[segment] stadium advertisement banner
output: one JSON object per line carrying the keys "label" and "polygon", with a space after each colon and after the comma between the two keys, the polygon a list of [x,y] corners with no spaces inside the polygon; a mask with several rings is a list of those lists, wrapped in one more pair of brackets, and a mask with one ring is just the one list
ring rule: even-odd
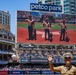
{"label": "stadium advertisement banner", "polygon": [[9,71],[9,75],[15,75],[20,74],[18,75],[23,75],[23,71],[21,70],[11,70],[13,71]]}
{"label": "stadium advertisement banner", "polygon": [[49,70],[42,70],[42,74],[52,74],[55,73]]}
{"label": "stadium advertisement banner", "polygon": [[22,63],[29,63],[31,61],[29,59],[25,58],[26,59],[22,59],[21,62]]}
{"label": "stadium advertisement banner", "polygon": [[53,5],[47,4],[43,4],[31,3],[30,5],[30,9],[33,10],[43,11],[56,12],[62,12],[62,6],[60,5]]}
{"label": "stadium advertisement banner", "polygon": [[40,74],[40,71],[34,70],[29,70],[25,72],[28,74]]}
{"label": "stadium advertisement banner", "polygon": [[32,59],[31,62],[41,63],[42,62],[48,62],[48,60],[46,59],[43,60],[43,59],[38,60],[40,59]]}
{"label": "stadium advertisement banner", "polygon": [[0,75],[8,75],[8,71],[0,71]]}

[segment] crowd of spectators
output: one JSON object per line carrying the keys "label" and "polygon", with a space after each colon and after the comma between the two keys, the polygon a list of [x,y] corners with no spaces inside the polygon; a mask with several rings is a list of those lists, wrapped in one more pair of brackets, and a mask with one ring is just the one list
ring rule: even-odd
{"label": "crowd of spectators", "polygon": [[14,34],[13,34],[8,30],[0,29],[0,39],[3,40],[1,39],[5,40],[3,39],[10,41],[15,41],[15,37]]}
{"label": "crowd of spectators", "polygon": [[76,18],[74,18],[69,21],[71,22],[75,22],[76,24]]}
{"label": "crowd of spectators", "polygon": [[49,66],[36,66],[38,65],[31,66],[33,65],[27,66],[23,65],[19,65],[7,66],[8,65],[5,66],[0,68],[0,70],[50,70]]}
{"label": "crowd of spectators", "polygon": [[66,52],[71,52],[73,56],[73,59],[76,59],[76,53],[74,49],[74,46],[70,45],[66,46],[68,45],[33,45],[31,44],[27,45],[23,44],[19,44],[18,49],[22,49],[20,53],[19,51],[19,54],[20,60],[25,60],[29,59],[27,60],[32,59],[30,60],[34,59],[38,60],[36,59],[40,60],[39,59],[41,60],[42,59],[47,59],[47,54],[51,55],[54,59],[54,62],[58,62],[56,63],[61,62],[65,63],[64,62],[64,61],[62,57],[62,55]]}
{"label": "crowd of spectators", "polygon": [[12,61],[12,59],[11,55],[0,54],[0,64],[7,63],[11,61]]}
{"label": "crowd of spectators", "polygon": [[76,22],[76,18],[75,17],[70,19],[66,17],[66,18],[61,19],[63,18],[58,19],[58,18],[54,21],[57,23],[65,19],[66,23],[69,24],[75,24]]}
{"label": "crowd of spectators", "polygon": [[[62,57],[62,55],[66,52],[68,51],[49,51],[41,50],[43,51],[39,50],[26,50],[24,51],[19,53],[20,60],[24,60],[28,59],[32,60],[32,59],[36,60],[34,59],[38,60],[36,59],[40,60],[38,59],[42,60],[40,59],[44,60],[43,59],[47,60],[47,54],[51,55],[54,59],[53,62],[60,63],[64,63],[64,61]],[[76,52],[75,51],[73,52],[72,50],[71,52],[73,56],[72,60],[73,59],[76,60]]]}
{"label": "crowd of spectators", "polygon": [[0,48],[0,53],[3,52],[5,54],[15,53],[16,52],[11,49],[3,49],[5,50],[1,49]]}

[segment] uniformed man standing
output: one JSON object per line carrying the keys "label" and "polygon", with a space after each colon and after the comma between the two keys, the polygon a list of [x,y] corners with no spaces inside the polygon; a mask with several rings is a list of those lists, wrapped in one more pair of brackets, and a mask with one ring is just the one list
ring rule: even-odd
{"label": "uniformed man standing", "polygon": [[52,61],[52,57],[49,55],[47,55],[47,57],[49,61],[50,70],[54,72],[59,72],[63,75],[76,75],[76,68],[72,65],[71,64],[72,54],[70,53],[65,53],[63,56],[65,63],[65,65],[59,66],[58,67],[54,67]]}
{"label": "uniformed man standing", "polygon": [[[47,17],[43,22],[43,24],[45,35],[45,40],[49,40],[50,36],[49,38],[51,27],[51,26]],[[48,39],[47,37],[48,34]]]}
{"label": "uniformed man standing", "polygon": [[33,32],[35,24],[35,22],[30,14],[29,19],[25,19],[26,22],[28,22],[28,30],[29,40],[33,40]]}
{"label": "uniformed man standing", "polygon": [[60,24],[59,22],[59,26],[61,26],[60,38],[60,41],[65,41],[65,39],[67,27],[65,23],[65,20],[63,20]]}

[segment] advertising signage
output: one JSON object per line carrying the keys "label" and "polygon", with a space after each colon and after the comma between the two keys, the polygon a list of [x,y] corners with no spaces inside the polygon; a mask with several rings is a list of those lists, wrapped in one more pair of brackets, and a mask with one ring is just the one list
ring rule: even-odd
{"label": "advertising signage", "polygon": [[47,70],[42,70],[42,74],[53,74],[53,71]]}
{"label": "advertising signage", "polygon": [[54,12],[62,12],[62,6],[60,5],[55,5],[47,4],[43,4],[31,3],[30,5],[30,9],[33,10],[43,11]]}
{"label": "advertising signage", "polygon": [[11,70],[10,72],[9,70],[9,75],[23,75],[23,71],[21,70]]}

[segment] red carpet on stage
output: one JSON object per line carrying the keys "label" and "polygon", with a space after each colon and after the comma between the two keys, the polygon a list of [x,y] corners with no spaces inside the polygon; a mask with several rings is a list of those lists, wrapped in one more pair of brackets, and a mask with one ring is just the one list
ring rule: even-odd
{"label": "red carpet on stage", "polygon": [[68,42],[63,41],[59,41],[60,34],[59,31],[53,30],[52,29],[53,37],[53,41],[51,42],[47,40],[45,42],[44,38],[45,37],[41,35],[45,32],[42,30],[37,30],[37,40],[28,40],[28,30],[24,28],[19,28],[18,26],[17,31],[17,42],[28,43],[33,43],[37,44],[35,43],[40,44],[76,44],[76,31],[74,30],[68,30],[67,32],[70,38],[70,41]]}

